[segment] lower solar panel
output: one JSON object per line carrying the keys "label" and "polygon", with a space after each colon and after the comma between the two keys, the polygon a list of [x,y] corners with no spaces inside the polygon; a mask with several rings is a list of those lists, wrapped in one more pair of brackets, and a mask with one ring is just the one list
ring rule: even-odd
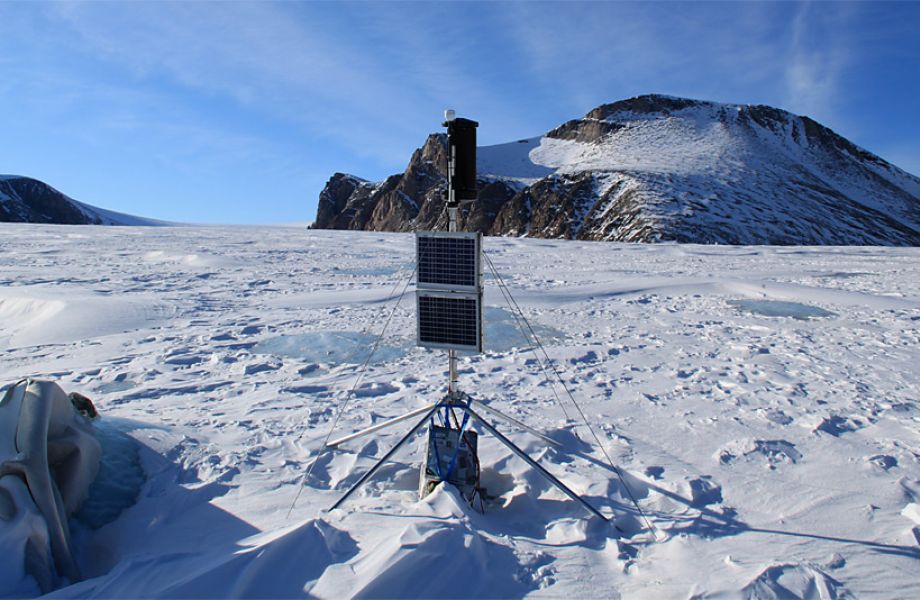
{"label": "lower solar panel", "polygon": [[481,297],[477,294],[441,293],[429,293],[419,291],[417,295],[418,345],[423,347],[482,352],[482,334]]}

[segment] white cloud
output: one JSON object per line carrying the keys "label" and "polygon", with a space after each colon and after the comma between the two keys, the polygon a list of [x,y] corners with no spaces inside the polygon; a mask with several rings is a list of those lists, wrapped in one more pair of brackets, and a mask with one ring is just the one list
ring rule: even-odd
{"label": "white cloud", "polygon": [[[180,3],[122,4],[71,3],[58,5],[57,15],[63,25],[79,34],[81,46],[107,61],[125,67],[135,80],[126,86],[163,77],[200,94],[231,98],[244,107],[303,128],[305,138],[338,143],[357,155],[369,157],[390,168],[401,167],[427,133],[438,128],[440,111],[450,103],[483,108],[514,121],[514,112],[466,67],[464,46],[442,43],[450,21],[439,22],[436,16],[407,5],[353,5],[246,3]],[[461,31],[446,33],[462,41]]]}
{"label": "white cloud", "polygon": [[841,77],[850,59],[845,38],[851,14],[844,3],[831,8],[824,5],[816,15],[811,2],[804,2],[799,5],[791,24],[790,46],[785,73],[785,103],[793,112],[808,115],[818,120],[831,121],[839,101]]}
{"label": "white cloud", "polygon": [[614,3],[566,4],[544,3],[507,4],[506,22],[510,33],[517,42],[534,76],[553,86],[556,94],[567,98],[568,104],[581,110],[636,94],[663,93],[722,101],[780,103],[782,91],[775,88],[775,82],[784,72],[782,44],[774,29],[778,14],[786,10],[785,6],[751,3],[729,4]]}
{"label": "white cloud", "polygon": [[128,88],[145,81],[165,78],[199,94],[231,98],[244,107],[302,127],[305,133],[340,141],[359,154],[380,155],[389,162],[394,143],[374,132],[393,132],[405,127],[389,107],[412,107],[415,101],[407,89],[392,82],[374,67],[374,57],[363,55],[324,30],[322,21],[310,22],[291,14],[293,6],[262,3],[181,3],[60,4],[58,14],[64,23],[79,33],[82,45],[99,57],[128,69],[136,81],[124,82]]}

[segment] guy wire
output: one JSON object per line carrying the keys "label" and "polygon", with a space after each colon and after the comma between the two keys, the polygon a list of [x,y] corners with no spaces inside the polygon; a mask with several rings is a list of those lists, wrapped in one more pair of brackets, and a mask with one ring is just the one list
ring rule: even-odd
{"label": "guy wire", "polygon": [[[338,410],[320,448],[320,452],[326,448],[329,440],[346,408],[354,396],[355,391],[362,380],[371,359],[378,347],[416,272],[416,267],[408,277],[395,305],[389,315],[380,334],[378,335],[372,348],[361,367],[353,385]],[[319,453],[301,479],[298,485],[298,492],[288,511],[286,518],[289,518],[303,489],[304,484],[309,477],[320,458]],[[389,302],[393,297],[392,292],[385,302]],[[398,279],[393,289],[393,293],[400,282]]]}
{"label": "guy wire", "polygon": [[565,383],[552,360],[549,356],[529,322],[501,276],[495,269],[490,258],[484,253],[491,266],[493,273],[497,278],[500,286],[504,287],[507,291],[514,308],[520,315],[530,332],[536,344],[545,357],[560,383],[579,413],[582,419],[608,463],[617,475],[630,499],[652,533],[657,537],[657,530],[640,507],[627,481],[620,470],[614,463],[591,425],[582,409]]}

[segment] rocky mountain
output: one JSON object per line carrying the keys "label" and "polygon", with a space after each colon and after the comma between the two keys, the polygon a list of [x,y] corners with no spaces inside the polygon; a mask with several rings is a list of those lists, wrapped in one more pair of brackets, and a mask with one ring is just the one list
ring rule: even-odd
{"label": "rocky mountain", "polygon": [[26,177],[11,175],[0,175],[0,222],[13,222],[73,224],[120,225],[160,225],[164,223],[150,219],[132,216],[94,207],[74,200],[44,182]]}
{"label": "rocky mountain", "polygon": [[[676,241],[686,243],[806,245],[920,245],[920,180],[810,119],[764,105],[734,105],[657,95],[645,95],[597,107],[582,118],[569,121],[539,137],[478,149],[479,199],[463,210],[462,228],[497,235],[640,242]],[[414,153],[405,172],[375,183],[342,173],[334,174],[321,193],[314,228],[400,231],[443,228],[446,136],[436,133]]]}

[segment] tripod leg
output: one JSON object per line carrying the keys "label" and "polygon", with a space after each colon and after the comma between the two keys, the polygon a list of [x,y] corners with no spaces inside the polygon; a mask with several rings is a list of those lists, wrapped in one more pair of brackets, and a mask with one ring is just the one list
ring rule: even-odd
{"label": "tripod leg", "polygon": [[572,499],[578,502],[589,511],[605,521],[609,521],[609,518],[605,516],[594,507],[570,489],[548,471],[531,458],[522,450],[515,445],[473,410],[469,408],[465,408],[473,418],[483,425],[484,428],[513,452],[548,479],[551,483]]}
{"label": "tripod leg", "polygon": [[550,444],[561,447],[560,443],[535,429],[530,427],[524,423],[490,406],[479,400],[473,399],[473,404],[485,410],[515,426],[545,441]]}
{"label": "tripod leg", "polygon": [[440,407],[440,403],[432,407],[428,407],[428,411],[422,419],[390,450],[367,472],[328,510],[334,510],[344,503],[350,495],[362,486],[399,448],[409,440],[414,433],[422,427],[429,418]]}
{"label": "tripod leg", "polygon": [[436,404],[431,404],[412,411],[403,415],[377,424],[365,429],[328,443],[326,447],[334,448],[344,443],[385,428],[426,412],[433,408]]}

